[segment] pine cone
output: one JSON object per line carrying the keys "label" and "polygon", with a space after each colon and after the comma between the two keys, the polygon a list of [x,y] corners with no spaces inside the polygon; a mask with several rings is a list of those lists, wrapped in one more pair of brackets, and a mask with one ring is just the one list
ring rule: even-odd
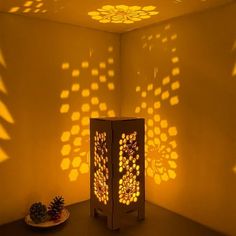
{"label": "pine cone", "polygon": [[38,224],[39,223],[45,222],[47,219],[47,207],[40,202],[36,203],[34,203],[30,208],[30,217],[34,223]]}
{"label": "pine cone", "polygon": [[48,215],[49,215],[51,220],[56,220],[60,219],[62,211],[64,208],[64,198],[61,196],[56,196],[50,204],[48,208]]}

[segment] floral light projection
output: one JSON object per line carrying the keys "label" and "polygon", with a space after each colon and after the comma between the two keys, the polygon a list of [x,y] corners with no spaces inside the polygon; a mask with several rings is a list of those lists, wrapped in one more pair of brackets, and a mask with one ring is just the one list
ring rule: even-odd
{"label": "floral light projection", "polygon": [[[4,83],[2,75],[6,70],[7,66],[1,50],[0,48],[0,96],[1,94],[0,103],[0,140],[7,141],[11,139],[10,135],[4,126],[6,124],[13,124],[14,122],[14,120],[5,102],[4,101],[6,97],[8,94],[6,87]],[[0,149],[0,163],[8,159],[9,158],[7,154],[4,150],[1,144]]]}
{"label": "floral light projection", "polygon": [[140,166],[138,163],[139,158],[138,149],[137,136],[137,132],[132,132],[134,133],[128,134],[123,133],[121,138],[119,142],[120,147],[119,158],[119,172],[123,174],[121,179],[119,181],[119,202],[128,205],[132,202],[137,202],[138,198],[140,195],[140,181],[138,181],[138,177],[140,174]]}
{"label": "floral light projection", "polygon": [[94,164],[95,168],[94,179],[94,192],[99,201],[104,203],[106,205],[109,199],[109,188],[107,182],[109,177],[108,162],[108,155],[107,157],[108,152],[106,142],[106,132],[100,133],[96,132],[94,139],[95,144],[94,149]]}
{"label": "floral light projection", "polygon": [[95,11],[88,12],[88,15],[92,17],[91,18],[100,22],[101,23],[118,23],[131,24],[135,22],[150,18],[152,16],[159,14],[159,12],[154,10],[157,8],[154,6],[147,6],[143,7],[139,6],[115,5],[117,6],[107,5],[106,5],[101,8],[100,8]]}
{"label": "floral light projection", "polygon": [[46,13],[47,11],[46,7],[45,9],[45,4],[44,0],[24,0],[24,2],[19,6],[14,6],[10,8],[8,12],[11,13]]}
{"label": "floral light projection", "polygon": [[[66,73],[68,73],[68,77],[71,77],[71,83],[70,87],[64,88],[61,92],[60,96],[62,103],[59,111],[66,121],[72,125],[69,129],[62,132],[61,137],[62,146],[61,151],[63,158],[61,162],[61,169],[69,172],[68,176],[71,181],[76,181],[79,174],[87,174],[89,171],[89,137],[90,133],[89,128],[89,121],[90,117],[95,118],[95,117],[106,116],[111,117],[115,116],[115,110],[110,109],[104,96],[108,92],[115,92],[115,84],[113,81],[115,74],[113,67],[114,63],[113,52],[113,47],[111,46],[107,48],[108,56],[106,60],[101,60],[96,66],[88,60],[81,61],[81,62],[77,68],[71,68],[71,64],[68,62],[63,62],[61,66],[62,70]],[[93,51],[92,48],[89,52],[89,57],[93,57]],[[77,106],[73,106],[75,102]],[[83,83],[78,82],[83,80]],[[74,98],[71,101],[70,98]]]}
{"label": "floral light projection", "polygon": [[177,92],[180,87],[179,77],[180,73],[180,69],[178,65],[179,61],[179,57],[177,55],[177,50],[174,43],[177,38],[177,34],[171,33],[171,25],[166,25],[162,34],[150,35],[144,35],[142,38],[142,46],[144,50],[147,50],[151,53],[155,48],[158,43],[163,44],[168,54],[173,55],[169,59],[170,69],[169,73],[164,77],[158,77],[158,67],[154,68],[154,73],[153,78],[148,79],[154,82],[147,84],[145,88],[139,86],[136,87],[136,92],[141,102],[135,109],[135,113],[146,117],[146,134],[145,139],[146,145],[145,149],[146,157],[146,172],[147,176],[152,177],[157,185],[161,183],[161,182],[176,178],[176,173],[178,154],[176,150],[177,145],[176,138],[178,132],[176,126],[170,124],[167,119],[161,116],[161,110],[163,106],[174,106],[179,103],[179,99]]}

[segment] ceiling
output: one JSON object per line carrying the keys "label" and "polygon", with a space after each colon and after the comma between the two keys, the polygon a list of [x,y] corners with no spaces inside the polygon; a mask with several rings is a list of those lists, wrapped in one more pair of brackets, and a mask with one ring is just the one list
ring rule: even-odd
{"label": "ceiling", "polygon": [[55,21],[65,23],[87,27],[112,32],[117,32],[119,33],[128,31],[179,16],[215,7],[220,5],[229,3],[235,0],[83,0],[85,1],[79,0],[0,0],[0,12],[3,12],[13,14],[17,14]]}

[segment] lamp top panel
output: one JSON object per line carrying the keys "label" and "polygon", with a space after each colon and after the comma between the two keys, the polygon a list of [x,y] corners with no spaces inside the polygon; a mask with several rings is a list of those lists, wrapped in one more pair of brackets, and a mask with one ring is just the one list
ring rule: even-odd
{"label": "lamp top panel", "polygon": [[112,121],[121,121],[136,120],[144,120],[144,118],[130,117],[104,117],[100,118],[91,118],[91,120],[97,120]]}
{"label": "lamp top panel", "polygon": [[0,12],[13,14],[17,14],[65,23],[101,30],[105,31],[121,33],[170,19],[176,17],[194,12],[200,11],[226,4],[235,1],[233,0],[138,0],[134,1],[120,0],[87,0],[85,1],[71,0],[0,0]]}

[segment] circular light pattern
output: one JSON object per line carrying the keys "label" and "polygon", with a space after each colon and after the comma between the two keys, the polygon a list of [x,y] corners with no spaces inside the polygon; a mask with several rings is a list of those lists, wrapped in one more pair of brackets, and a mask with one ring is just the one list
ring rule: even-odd
{"label": "circular light pattern", "polygon": [[119,181],[119,202],[123,204],[130,205],[131,202],[137,202],[140,195],[140,182],[138,181],[138,177],[140,174],[140,165],[138,164],[139,156],[138,151],[137,136],[137,132],[132,132],[134,133],[128,134],[123,133],[119,142],[120,149],[119,154],[119,171],[120,173],[124,173],[122,177]]}
{"label": "circular light pattern", "polygon": [[159,12],[157,11],[153,11],[157,8],[154,6],[147,6],[143,7],[139,6],[116,5],[114,6],[110,5],[106,5],[101,8],[100,8],[95,11],[88,12],[88,15],[90,15],[92,19],[99,21],[101,23],[118,23],[131,24],[135,22],[150,18],[151,16],[159,14]]}
{"label": "circular light pattern", "polygon": [[107,152],[108,152],[106,144],[106,134],[105,132],[101,133],[96,132],[96,134],[94,138],[94,144],[95,142],[94,149],[94,166],[95,170],[94,177],[94,192],[100,203],[101,202],[102,202],[106,205],[109,199],[109,197],[108,186],[107,181],[109,177],[109,172],[107,164],[108,164],[108,159]]}

